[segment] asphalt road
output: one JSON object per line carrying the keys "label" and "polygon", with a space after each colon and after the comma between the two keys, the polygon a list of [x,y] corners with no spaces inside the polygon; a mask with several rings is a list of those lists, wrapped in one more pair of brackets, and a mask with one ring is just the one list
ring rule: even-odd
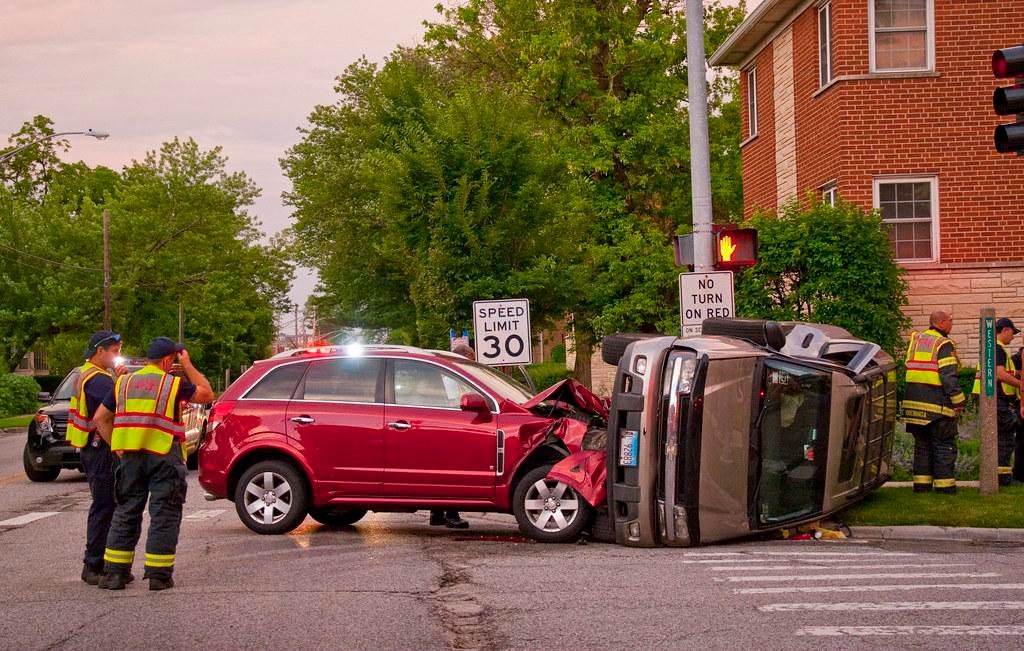
{"label": "asphalt road", "polygon": [[1004,649],[1024,646],[1024,549],[1018,547],[762,541],[692,549],[632,549],[597,543],[559,546],[532,544],[519,538],[510,515],[468,516],[473,526],[466,533],[428,527],[426,514],[372,514],[353,527],[333,531],[308,520],[291,535],[261,538],[241,525],[230,502],[205,502],[192,476],[173,590],[151,594],[140,580],[122,592],[103,592],[79,581],[88,493],[83,477],[67,471],[53,484],[31,484],[21,472],[21,435],[0,435],[0,559],[0,649],[188,648],[223,649],[256,648],[428,649],[654,648],[681,649],[961,648]]}

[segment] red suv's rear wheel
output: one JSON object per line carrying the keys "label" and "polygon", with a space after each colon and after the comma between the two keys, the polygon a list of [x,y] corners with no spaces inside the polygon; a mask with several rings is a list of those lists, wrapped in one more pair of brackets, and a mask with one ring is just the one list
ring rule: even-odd
{"label": "red suv's rear wheel", "polygon": [[519,525],[520,531],[525,535],[541,542],[560,543],[575,541],[587,526],[593,514],[593,508],[570,487],[562,482],[547,479],[546,476],[553,466],[548,464],[534,469],[524,475],[516,487],[513,498],[513,511]]}
{"label": "red suv's rear wheel", "polygon": [[235,490],[234,500],[238,516],[249,529],[261,534],[281,534],[289,532],[301,523],[307,514],[309,498],[305,482],[301,474],[292,464],[283,461],[271,460],[256,463],[245,471],[240,478]]}

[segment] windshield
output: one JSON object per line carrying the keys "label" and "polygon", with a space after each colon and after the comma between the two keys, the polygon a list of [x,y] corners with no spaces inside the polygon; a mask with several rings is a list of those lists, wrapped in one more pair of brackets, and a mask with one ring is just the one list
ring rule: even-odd
{"label": "windshield", "polygon": [[466,360],[454,360],[446,357],[446,359],[454,364],[461,371],[482,384],[495,394],[521,405],[534,396],[527,388],[503,373],[487,366]]}
{"label": "windshield", "polygon": [[74,391],[75,381],[79,373],[79,369],[77,368],[69,373],[62,382],[54,393],[52,397],[53,400],[70,400]]}

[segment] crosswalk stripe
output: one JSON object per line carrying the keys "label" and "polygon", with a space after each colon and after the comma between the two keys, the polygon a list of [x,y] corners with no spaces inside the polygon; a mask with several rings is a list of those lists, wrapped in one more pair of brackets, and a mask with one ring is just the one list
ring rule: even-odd
{"label": "crosswalk stripe", "polygon": [[0,522],[0,526],[21,526],[41,519],[59,514],[59,512],[34,512],[1,521]]}
{"label": "crosswalk stripe", "polygon": [[892,625],[886,626],[818,626],[804,627],[796,631],[797,636],[907,636],[911,635],[918,636],[952,635],[981,636],[985,635],[998,636],[1024,636],[1024,625],[908,625],[904,626]]}
{"label": "crosswalk stripe", "polygon": [[[736,564],[755,563],[762,564],[771,560],[770,559],[758,558],[732,559],[734,558],[719,558],[715,559],[683,560],[678,562],[685,564],[712,564],[731,563]],[[790,562],[789,560],[783,559],[779,559],[779,562]],[[738,568],[743,567],[742,565],[733,565]]]}
{"label": "crosswalk stripe", "polygon": [[999,577],[1000,573],[988,572],[918,573],[910,573],[828,574],[773,575],[726,577],[714,579],[719,582],[760,582],[783,581],[809,581],[863,579],[898,579],[921,578],[986,578]]}
{"label": "crosswalk stripe", "polygon": [[934,568],[967,567],[974,566],[970,563],[958,563],[954,564],[944,563],[916,564],[863,564],[841,565],[817,565],[809,563],[802,565],[761,565],[719,566],[707,568],[711,571],[771,571],[815,569],[889,569],[912,568]]}
{"label": "crosswalk stripe", "polygon": [[907,591],[927,589],[933,590],[944,589],[969,590],[1019,590],[1024,591],[1024,583],[978,583],[974,584],[952,583],[942,583],[938,584],[890,584],[868,585],[814,586],[761,587],[755,588],[739,588],[732,590],[736,594],[780,594],[803,593],[838,593],[861,592]]}
{"label": "crosswalk stripe", "polygon": [[752,555],[795,556],[806,556],[827,557],[834,556],[857,557],[870,557],[874,556],[891,557],[895,556],[904,557],[918,555],[913,552],[860,551],[854,552],[832,551],[807,551],[781,550],[777,551],[763,550],[753,550],[746,552],[722,552],[702,551],[682,552],[681,557],[711,557],[715,556],[746,557]]}
{"label": "crosswalk stripe", "polygon": [[215,518],[226,511],[226,509],[201,509],[203,510],[194,511],[183,517],[184,520],[191,520],[195,521],[206,520]]}
{"label": "crosswalk stripe", "polygon": [[758,606],[758,610],[764,612],[819,611],[921,611],[944,610],[1024,610],[1024,601],[993,601],[965,602],[858,602],[823,603],[818,602],[806,603],[783,603]]}

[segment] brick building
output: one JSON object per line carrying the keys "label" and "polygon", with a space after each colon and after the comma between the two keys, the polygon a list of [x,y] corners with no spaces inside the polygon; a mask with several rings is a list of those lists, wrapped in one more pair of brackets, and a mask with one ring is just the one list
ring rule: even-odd
{"label": "brick building", "polygon": [[837,195],[866,209],[879,208],[898,262],[906,268],[910,292],[906,311],[916,329],[924,326],[932,309],[950,309],[957,320],[953,335],[966,362],[977,360],[976,322],[979,308],[988,304],[1019,322],[1024,319],[1024,158],[995,153],[992,132],[998,120],[990,99],[997,84],[989,67],[993,50],[1024,42],[1024,0],[763,0],[710,59],[712,66],[728,66],[740,70],[743,111],[742,155],[745,217],[758,210],[772,211],[783,202],[811,191],[831,202]]}

